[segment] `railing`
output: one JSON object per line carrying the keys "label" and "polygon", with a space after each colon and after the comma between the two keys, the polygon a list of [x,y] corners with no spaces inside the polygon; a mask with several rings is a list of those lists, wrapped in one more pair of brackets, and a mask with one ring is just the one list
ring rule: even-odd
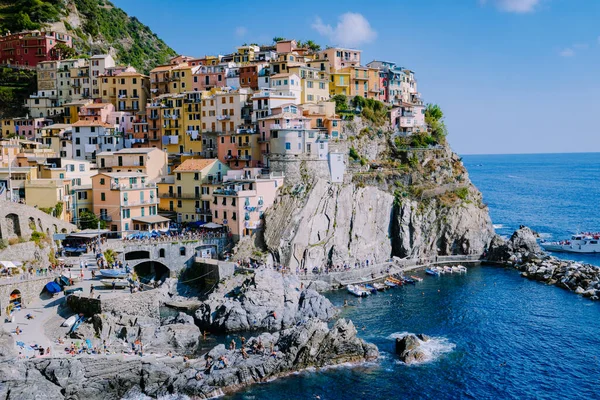
{"label": "railing", "polygon": [[119,184],[111,183],[111,187],[110,185],[111,190],[121,190],[134,189],[155,188],[157,187],[155,183],[133,184],[125,184],[127,183]]}
{"label": "railing", "polygon": [[100,217],[101,220],[103,221],[110,222],[112,221],[112,217],[110,216],[101,214]]}
{"label": "railing", "polygon": [[217,115],[217,120],[221,121],[222,120],[229,120],[230,118],[230,116],[228,115],[219,115],[218,117]]}
{"label": "railing", "polygon": [[270,127],[270,129],[288,129],[301,130],[306,129],[305,126],[301,125],[283,124],[271,124]]}
{"label": "railing", "polygon": [[158,199],[151,198],[151,199],[135,201],[123,200],[123,206],[132,206],[145,205],[149,205],[158,204]]}
{"label": "railing", "polygon": [[195,208],[196,214],[205,215],[212,215],[212,213],[210,209]]}

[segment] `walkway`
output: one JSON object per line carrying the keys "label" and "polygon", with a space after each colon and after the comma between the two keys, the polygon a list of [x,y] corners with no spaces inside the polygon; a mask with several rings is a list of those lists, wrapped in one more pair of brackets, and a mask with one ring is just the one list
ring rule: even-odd
{"label": "walkway", "polygon": [[351,284],[366,283],[383,279],[388,276],[402,272],[406,272],[435,265],[456,264],[456,263],[469,264],[477,264],[481,262],[480,256],[476,255],[457,255],[453,256],[439,256],[431,261],[427,258],[415,259],[404,259],[394,258],[394,260],[363,268],[352,268],[346,271],[334,272],[323,274],[314,274],[309,272],[307,275],[298,275],[302,281],[322,281],[334,286],[344,286]]}

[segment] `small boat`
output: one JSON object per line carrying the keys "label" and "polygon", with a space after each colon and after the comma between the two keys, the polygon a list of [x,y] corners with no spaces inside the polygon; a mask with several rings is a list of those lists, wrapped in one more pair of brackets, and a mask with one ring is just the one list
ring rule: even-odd
{"label": "small boat", "polygon": [[440,273],[439,272],[437,269],[433,269],[429,268],[425,270],[426,274],[434,276],[439,276]]}
{"label": "small boat", "polygon": [[368,296],[369,292],[368,292],[365,290],[360,289],[360,287],[353,285],[348,285],[347,288],[348,292],[353,295],[359,297],[363,297]]}
{"label": "small boat", "polygon": [[411,284],[416,284],[417,281],[409,277],[405,277],[403,280],[404,283]]}
{"label": "small boat", "polygon": [[391,276],[386,279],[394,283],[398,286],[403,284],[403,281],[392,276]]}
{"label": "small boat", "polygon": [[462,265],[458,265],[457,267],[460,273],[467,273],[467,269],[466,267]]}
{"label": "small boat", "polygon": [[70,276],[64,275],[60,276],[63,278],[67,280],[68,281],[72,281],[73,283],[80,282],[81,282],[81,278],[79,275],[75,275],[71,274]]}
{"label": "small boat", "polygon": [[112,288],[114,283],[115,288],[126,288],[129,284],[128,280],[122,279],[103,279],[99,281],[106,287]]}
{"label": "small boat", "polygon": [[444,273],[451,273],[453,272],[451,267],[447,266],[445,266],[443,267]]}
{"label": "small boat", "polygon": [[423,278],[416,276],[412,275],[414,276],[411,276],[409,277],[418,282],[422,282],[423,280]]}
{"label": "small boat", "polygon": [[381,283],[373,283],[372,285],[376,290],[381,291],[382,291],[386,289],[386,285]]}
{"label": "small boat", "polygon": [[65,320],[61,325],[61,326],[71,328],[79,318],[78,315],[73,315]]}
{"label": "small boat", "polygon": [[384,282],[385,285],[389,287],[394,287],[398,286],[397,284],[388,279],[387,278]]}
{"label": "small boat", "polygon": [[377,290],[374,286],[370,284],[367,284],[364,286],[366,290],[370,291],[372,293],[376,293],[377,291]]}
{"label": "small boat", "polygon": [[101,269],[97,272],[103,277],[108,278],[123,278],[127,277],[128,273],[123,269]]}

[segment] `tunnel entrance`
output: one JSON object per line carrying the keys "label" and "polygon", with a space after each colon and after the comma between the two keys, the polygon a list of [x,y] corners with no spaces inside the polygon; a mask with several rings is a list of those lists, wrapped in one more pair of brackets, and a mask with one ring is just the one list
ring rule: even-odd
{"label": "tunnel entrance", "polygon": [[164,264],[157,261],[150,260],[141,263],[135,266],[134,270],[142,283],[147,283],[153,280],[156,281],[162,281],[170,276],[170,271],[168,267]]}

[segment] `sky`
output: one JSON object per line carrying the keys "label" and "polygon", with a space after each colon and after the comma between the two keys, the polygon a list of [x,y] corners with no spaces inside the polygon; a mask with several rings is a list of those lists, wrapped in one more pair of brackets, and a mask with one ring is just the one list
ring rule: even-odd
{"label": "sky", "polygon": [[300,2],[262,1],[132,0],[112,0],[115,4],[148,26],[180,54],[195,56],[230,53],[241,43],[271,43],[273,37],[316,41],[324,47],[338,45],[363,49],[363,65],[374,59],[391,61],[415,71],[419,90],[425,102],[438,104],[444,111],[451,147],[461,154],[600,152],[600,24],[600,0],[408,0],[346,1],[306,0]]}

